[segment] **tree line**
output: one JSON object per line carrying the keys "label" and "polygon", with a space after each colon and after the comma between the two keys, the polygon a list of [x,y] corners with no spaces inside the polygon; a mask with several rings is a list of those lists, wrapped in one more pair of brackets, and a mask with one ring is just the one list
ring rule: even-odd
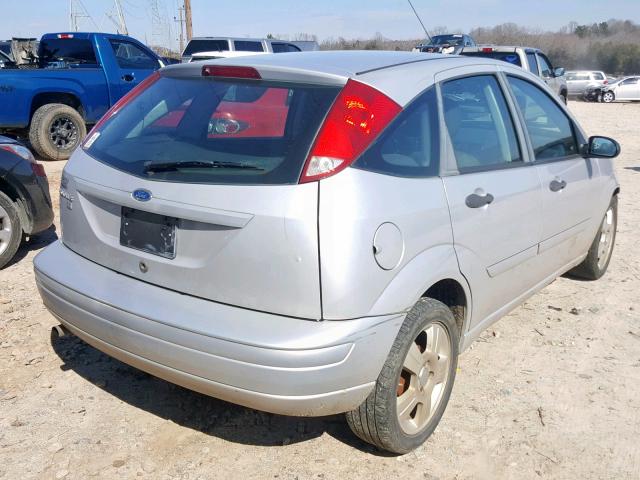
{"label": "tree line", "polygon": [[[478,43],[525,46],[539,48],[548,54],[554,65],[573,70],[578,69],[602,70],[610,74],[640,74],[640,26],[632,21],[613,19],[589,25],[582,25],[572,22],[556,31],[550,31],[507,23],[488,28],[484,27],[472,29],[469,33]],[[347,39],[342,37],[325,39],[319,44],[322,50],[410,50],[425,39],[394,40],[377,33],[372,39]],[[430,33],[434,35],[444,33],[461,33],[456,31],[448,31],[446,27],[434,27]],[[311,34],[298,34],[293,37],[303,36],[307,39],[314,38]]]}

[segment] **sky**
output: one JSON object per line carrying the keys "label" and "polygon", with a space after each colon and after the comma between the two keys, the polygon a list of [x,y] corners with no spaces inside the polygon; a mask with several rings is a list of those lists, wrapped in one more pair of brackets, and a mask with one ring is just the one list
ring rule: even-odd
{"label": "sky", "polygon": [[[370,38],[377,32],[388,38],[400,39],[421,38],[424,34],[406,0],[192,0],[194,36],[209,36],[263,37],[270,33],[281,36],[302,33],[316,34],[320,40],[330,37]],[[447,26],[451,32],[465,32],[475,27],[511,22],[526,26],[554,30],[574,21],[585,24],[602,21],[612,17],[640,22],[640,0],[500,0],[413,0],[413,4],[428,28]],[[69,30],[69,0],[0,0],[0,39],[16,36],[38,37],[44,33]],[[156,30],[156,39],[163,39],[163,43],[170,42],[176,49],[179,26],[173,19],[177,14],[178,0],[122,0],[129,33],[143,42],[154,43],[150,5],[157,1],[162,18],[166,19],[164,28]],[[80,30],[115,32],[115,27],[105,13],[114,11],[113,0],[73,0],[85,6],[92,19],[79,18]]]}

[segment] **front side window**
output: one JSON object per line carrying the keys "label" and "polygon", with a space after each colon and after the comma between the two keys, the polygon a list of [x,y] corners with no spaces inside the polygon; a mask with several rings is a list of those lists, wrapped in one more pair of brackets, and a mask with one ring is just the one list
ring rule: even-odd
{"label": "front side window", "polygon": [[109,41],[113,50],[118,66],[122,69],[143,69],[154,70],[160,67],[157,60],[150,55],[140,47],[130,42],[114,39],[110,39]]}
{"label": "front side window", "polygon": [[382,134],[376,142],[354,163],[353,167],[375,172],[404,177],[422,177],[437,176],[439,167],[439,136],[436,91],[431,88],[402,112]]}
{"label": "front side window", "polygon": [[508,80],[512,88],[518,106],[524,119],[528,133],[532,143],[536,161],[544,161],[563,158],[577,154],[578,149],[571,121],[560,107],[540,88],[520,78],[509,76]]}
{"label": "front side window", "polygon": [[542,55],[538,55],[542,77],[549,78],[552,76],[552,68],[550,64],[546,58]]}
{"label": "front side window", "polygon": [[621,85],[634,85],[638,83],[638,79],[636,78],[630,78],[621,82]]}
{"label": "front side window", "polygon": [[513,121],[509,112],[506,101],[496,78],[492,75],[484,75],[451,80],[442,85],[442,98],[445,121],[454,151],[457,165],[461,173],[486,169],[504,167],[521,164],[522,160]]}
{"label": "front side window", "polygon": [[234,41],[235,50],[238,51],[260,52],[264,52],[263,46],[261,42],[251,41],[239,41]]}

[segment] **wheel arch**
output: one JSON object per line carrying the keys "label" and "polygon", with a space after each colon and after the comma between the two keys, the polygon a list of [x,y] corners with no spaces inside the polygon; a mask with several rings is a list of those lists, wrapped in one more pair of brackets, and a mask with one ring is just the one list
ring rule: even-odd
{"label": "wheel arch", "polygon": [[78,96],[72,93],[66,92],[41,92],[34,95],[31,103],[29,119],[31,119],[38,108],[48,104],[64,104],[74,109],[86,120],[84,105]]}
{"label": "wheel arch", "polygon": [[0,192],[4,193],[16,206],[23,231],[30,224],[30,220],[27,211],[23,192],[19,191],[16,187],[5,178],[0,177]]}
{"label": "wheel arch", "polygon": [[449,307],[453,313],[459,328],[460,338],[464,337],[471,317],[472,307],[472,298],[470,286],[466,279],[459,270],[457,258],[453,245],[447,244],[433,247],[421,253],[405,264],[386,287],[370,311],[368,315],[380,315],[403,311],[409,311],[422,297],[430,297],[440,301]]}

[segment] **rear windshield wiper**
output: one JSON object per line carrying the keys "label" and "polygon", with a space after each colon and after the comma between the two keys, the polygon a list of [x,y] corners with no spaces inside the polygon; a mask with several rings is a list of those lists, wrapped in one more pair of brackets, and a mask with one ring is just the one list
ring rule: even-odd
{"label": "rear windshield wiper", "polygon": [[187,161],[185,162],[169,162],[165,163],[149,164],[145,166],[144,171],[146,173],[176,171],[184,169],[198,169],[202,168],[223,169],[248,169],[257,171],[261,171],[265,169],[250,165],[231,162],[219,162]]}

